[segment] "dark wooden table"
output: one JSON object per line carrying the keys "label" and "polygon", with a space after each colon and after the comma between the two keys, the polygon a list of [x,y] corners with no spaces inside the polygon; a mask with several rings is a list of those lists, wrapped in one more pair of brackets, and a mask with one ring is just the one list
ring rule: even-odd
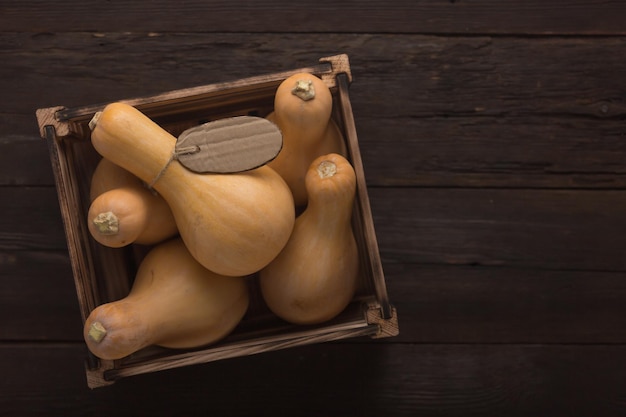
{"label": "dark wooden table", "polygon": [[[626,413],[626,4],[622,0],[397,1],[161,1],[109,2],[85,0],[80,2],[0,1],[0,416],[167,416],[171,415],[390,416],[440,415],[617,416]],[[376,341],[360,339],[308,346],[132,377],[93,391],[86,387],[80,317],[46,143],[39,137],[34,109],[59,105],[76,106],[133,97],[306,66],[336,52],[349,54],[354,80],[350,91],[389,295],[399,314],[400,336]]]}

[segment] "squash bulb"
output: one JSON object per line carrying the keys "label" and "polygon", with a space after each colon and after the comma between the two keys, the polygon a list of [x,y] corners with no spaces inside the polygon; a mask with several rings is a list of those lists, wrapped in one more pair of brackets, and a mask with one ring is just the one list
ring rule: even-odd
{"label": "squash bulb", "polygon": [[283,251],[266,267],[260,271],[259,280],[262,295],[269,309],[285,321],[297,324],[317,324],[331,319],[344,310],[353,297],[356,290],[359,266],[358,251],[351,225],[352,209],[356,186],[355,173],[349,162],[337,153],[318,157],[311,165],[306,174],[306,187],[309,194],[309,205],[297,219],[291,236]]}
{"label": "squash bulb", "polygon": [[208,270],[198,263],[189,253],[181,239],[176,238],[153,247],[140,264],[131,291],[125,298],[98,306],[91,312],[84,325],[84,338],[90,351],[99,358],[113,360],[122,358],[150,345],[157,345],[170,348],[192,348],[215,342],[227,336],[241,320],[248,308],[249,300],[247,284],[243,278],[222,276]]}
{"label": "squash bulb", "polygon": [[205,267],[217,273],[232,276],[243,276],[256,272],[269,263],[282,249],[289,238],[295,219],[293,198],[284,180],[272,169],[265,165],[249,171],[230,174],[198,174],[187,169],[176,160],[172,160],[176,139],[134,107],[121,103],[108,104],[92,121],[92,143],[97,152],[152,186],[167,202],[173,213],[179,233],[194,258]]}

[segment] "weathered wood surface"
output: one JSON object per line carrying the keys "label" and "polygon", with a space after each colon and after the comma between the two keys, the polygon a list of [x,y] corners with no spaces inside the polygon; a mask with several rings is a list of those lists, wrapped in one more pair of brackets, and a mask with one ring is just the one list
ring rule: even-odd
{"label": "weathered wood surface", "polygon": [[[261,74],[310,64],[318,58],[341,50],[349,54],[355,82],[351,95],[369,185],[585,188],[614,188],[626,185],[623,119],[626,115],[623,93],[623,76],[626,72],[626,41],[622,38],[527,38],[437,37],[414,35],[306,35],[192,34],[152,36],[112,33],[101,37],[74,33],[45,35],[11,34],[0,38],[4,44],[0,77],[0,86],[5,98],[0,105],[0,116],[15,133],[36,136],[36,123],[32,116],[35,108],[62,105],[69,107],[146,95],[258,74],[242,61],[250,59]],[[291,50],[296,45],[307,44],[307,50],[293,57]],[[24,88],[14,88],[16,76]]]}
{"label": "weathered wood surface", "polygon": [[201,32],[368,32],[466,34],[482,33],[513,34],[624,34],[625,4],[619,0],[578,2],[570,0],[555,0],[548,2],[537,0],[484,0],[480,1],[454,0],[436,1],[393,0],[389,1],[363,0],[357,1],[309,0],[300,1],[258,0],[252,3],[223,0],[207,2],[201,0],[133,2],[103,2],[94,0],[82,1],[70,0],[57,5],[41,0],[28,1],[6,0],[1,3],[0,28],[4,31],[54,32],[65,31]]}
{"label": "weathered wood surface", "polygon": [[[626,343],[626,336],[623,331],[626,321],[623,311],[623,301],[626,296],[626,272],[544,270],[506,267],[453,266],[386,262],[385,269],[391,300],[400,313],[400,335],[387,343],[552,343],[619,344]],[[63,252],[42,251],[36,252],[4,251],[1,258],[3,290],[0,294],[0,313],[4,318],[0,336],[4,342],[65,340],[81,343],[82,330],[69,261]],[[34,316],[37,311],[54,312]]]}
{"label": "weathered wood surface", "polygon": [[[360,345],[332,343],[322,348],[311,346],[143,375],[119,381],[112,386],[91,391],[83,385],[81,355],[84,349],[73,344],[18,344],[0,347],[1,355],[21,364],[21,372],[0,381],[2,393],[12,393],[11,401],[3,401],[3,416],[127,416],[228,415],[239,416],[262,415],[299,416],[356,415],[367,417],[385,415],[414,417],[424,415],[465,416],[517,416],[542,415],[585,416],[594,415],[619,416],[626,412],[622,373],[626,364],[621,346],[521,345],[386,344]],[[13,371],[7,362],[0,362],[0,370],[4,373]]]}
{"label": "weathered wood surface", "polygon": [[[619,1],[506,1],[279,2],[275,0],[250,4],[219,1],[145,2],[0,2],[0,267],[0,416],[62,415],[260,415],[478,415],[614,416],[626,414],[626,303],[626,214],[626,24],[626,4]],[[134,377],[92,392],[85,385],[80,317],[46,143],[38,137],[35,108],[60,105],[80,106],[306,66],[335,53],[348,53],[354,78],[350,92],[389,295],[399,314],[400,336],[391,339],[336,342]]]}
{"label": "weathered wood surface", "polygon": [[[61,105],[72,107],[123,98],[145,95],[311,65],[320,57],[342,52],[348,53],[356,87],[352,93],[355,115],[363,119],[372,117],[401,118],[468,116],[584,116],[600,119],[620,118],[626,114],[626,105],[620,91],[626,66],[622,58],[626,47],[624,37],[542,37],[529,39],[520,37],[452,37],[386,34],[266,34],[194,33],[172,34],[118,33],[10,33],[0,36],[0,85],[6,97],[0,105],[0,113],[30,113],[34,108]],[[13,87],[18,75],[21,89]],[[394,94],[393,99],[384,99],[391,90]],[[252,67],[241,62],[255,62]]]}

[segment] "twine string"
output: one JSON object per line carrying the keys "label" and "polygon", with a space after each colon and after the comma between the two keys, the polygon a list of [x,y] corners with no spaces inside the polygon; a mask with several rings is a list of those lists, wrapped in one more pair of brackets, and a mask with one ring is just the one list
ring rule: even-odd
{"label": "twine string", "polygon": [[162,168],[147,186],[148,189],[152,190],[154,185],[164,174],[170,165],[174,160],[178,160],[179,156],[191,154],[199,152],[202,149],[198,145],[194,145],[190,146],[177,148],[175,145],[168,159]]}

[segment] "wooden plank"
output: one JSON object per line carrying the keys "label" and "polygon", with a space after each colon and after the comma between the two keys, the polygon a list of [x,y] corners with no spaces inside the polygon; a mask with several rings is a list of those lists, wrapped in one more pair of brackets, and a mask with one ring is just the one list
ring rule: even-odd
{"label": "wooden plank", "polygon": [[60,212],[56,190],[52,187],[0,187],[0,250],[63,250],[67,248]]}
{"label": "wooden plank", "polygon": [[513,116],[487,117],[380,118],[358,117],[357,128],[364,161],[365,175],[370,186],[551,188],[624,188],[626,184],[626,152],[623,121],[568,117]]}
{"label": "wooden plank", "polygon": [[[626,325],[625,307],[623,301],[626,296],[626,273],[570,271],[551,271],[524,269],[385,263],[384,270],[392,304],[397,308],[400,321],[400,335],[388,341],[396,343],[626,343],[626,336],[622,330]],[[0,329],[0,341],[69,341],[82,342],[82,326],[68,255],[63,252],[41,252],[20,251],[0,253],[0,316],[7,318]]]}
{"label": "wooden plank", "polygon": [[[362,45],[349,45],[347,52],[351,57],[354,79],[352,87],[355,114],[364,117],[414,118],[438,116],[446,117],[465,116],[504,116],[526,117],[530,115],[563,117],[578,116],[602,119],[619,118],[626,114],[626,107],[620,93],[624,90],[619,80],[626,67],[623,61],[626,54],[626,43],[623,38],[591,39],[587,38],[447,37],[398,36],[396,41],[386,36],[361,37]],[[617,78],[610,80],[604,79],[604,75]]]}
{"label": "wooden plank", "polygon": [[[219,34],[212,37],[200,34],[164,35],[158,40],[141,34],[107,34],[97,39],[88,34],[69,34],[32,37],[24,34],[0,35],[10,57],[0,69],[0,84],[7,98],[0,106],[0,116],[12,136],[35,131],[34,107],[62,104],[75,105],[106,101],[285,69],[294,65],[308,65],[320,57],[329,43],[349,52],[356,79],[350,91],[364,158],[370,185],[381,185],[616,188],[624,186],[622,119],[626,113],[621,94],[620,76],[626,71],[626,42],[621,38],[580,39],[576,38],[540,39],[374,35],[301,35],[285,38],[277,35]],[[293,41],[308,44],[307,52],[294,58],[289,46]],[[17,85],[28,85],[39,94],[24,94]],[[255,41],[263,44],[262,54],[251,47]],[[255,61],[256,67],[240,64],[244,60]],[[4,181],[32,181],[25,178],[15,180],[9,175]],[[27,164],[13,163],[16,169],[26,169]],[[171,61],[157,61],[161,56],[171,57]],[[389,95],[394,100],[380,100]],[[233,57],[232,50],[242,53]]]}
{"label": "wooden plank", "polygon": [[[443,37],[413,35],[345,34],[161,34],[154,36],[141,33],[107,33],[96,36],[90,33],[67,33],[40,35],[19,33],[0,35],[0,87],[6,96],[0,105],[0,113],[34,114],[34,109],[61,105],[73,107],[160,93],[171,90],[219,82],[311,65],[331,51],[349,54],[354,81],[350,89],[355,116],[363,118],[405,118],[471,116],[582,116],[604,120],[612,118],[618,120],[626,115],[623,93],[622,74],[626,73],[626,37],[585,38]],[[294,45],[306,45],[297,54]],[[28,93],[18,86],[28,86]]]}
{"label": "wooden plank", "polygon": [[[376,232],[383,261],[392,262],[506,266],[547,269],[568,269],[622,271],[626,270],[626,261],[621,251],[626,244],[626,220],[621,209],[626,205],[626,194],[617,190],[556,190],[397,188],[385,188],[369,189]],[[2,197],[0,207],[0,249],[9,250],[31,249],[62,250],[66,248],[55,188],[0,187]]]}
{"label": "wooden plank", "polygon": [[[626,149],[623,138],[624,133],[623,122],[619,120],[597,120],[588,118],[530,117],[480,117],[382,118],[357,116],[357,132],[369,186],[484,187],[533,188],[626,188]],[[54,185],[46,142],[32,132],[28,135],[10,134],[0,137],[0,185]]]}
{"label": "wooden plank", "polygon": [[488,345],[335,344],[309,346],[127,378],[107,387],[91,391],[86,387],[82,361],[83,349],[76,345],[0,345],[0,369],[6,377],[0,383],[0,407],[6,415],[27,417],[48,415],[79,416],[170,416],[175,409],[177,415],[198,415],[208,413],[223,416],[257,415],[261,409],[277,416],[315,416],[331,414],[370,416],[396,416],[435,415],[444,416],[500,415],[513,416],[544,415],[557,416],[622,415],[626,412],[624,387],[626,352],[624,346],[592,345],[588,346]]}
{"label": "wooden plank", "polygon": [[59,32],[64,31],[98,31],[104,28],[111,31],[166,32],[366,32],[463,34],[469,33],[518,34],[624,34],[624,3],[617,1],[602,2],[588,0],[582,3],[571,0],[556,0],[548,3],[537,0],[499,2],[494,0],[441,2],[433,0],[416,2],[408,0],[387,1],[383,3],[371,0],[362,0],[358,2],[305,1],[291,2],[273,0],[258,1],[253,4],[234,3],[223,0],[206,2],[194,0],[173,3],[165,1],[104,3],[95,1],[67,1],[55,8],[48,2],[39,0],[27,2],[4,2],[0,22],[3,31]]}
{"label": "wooden plank", "polygon": [[72,272],[67,253],[60,251],[35,252],[31,251],[1,251],[0,256],[0,317],[4,318],[0,327],[0,340],[10,341],[42,341],[53,340],[57,341],[82,340],[82,327]]}
{"label": "wooden plank", "polygon": [[47,145],[45,141],[36,135],[31,134],[29,135],[11,134],[5,135],[0,135],[0,186],[54,186],[54,180],[51,168],[50,159]]}
{"label": "wooden plank", "polygon": [[[0,123],[3,127],[2,135],[7,135],[7,134],[26,137],[38,132],[38,126],[37,119],[34,117],[32,112],[22,113],[8,111],[5,113],[0,113]],[[20,88],[14,85],[11,89]],[[2,39],[1,34],[0,39]]]}
{"label": "wooden plank", "polygon": [[[501,343],[522,341],[530,343],[589,342],[624,343],[623,327],[624,261],[620,251],[624,246],[623,191],[605,191],[418,189],[370,189],[375,224],[391,301],[400,310],[400,342],[478,342]],[[7,299],[1,302],[7,317],[17,314],[20,319],[5,325],[3,337],[14,339],[36,339],[81,338],[75,329],[80,315],[75,312],[76,298],[65,252],[18,252],[5,250],[1,259],[5,273],[0,291]],[[64,238],[59,215],[31,219],[32,213],[54,211],[57,198],[53,189],[20,188],[2,190],[12,194],[1,207],[7,210],[7,203],[16,203],[0,216],[5,221],[0,245],[10,249],[64,250]],[[32,328],[26,325],[34,317],[44,317]],[[53,299],[40,301],[48,293],[55,294]]]}
{"label": "wooden plank", "polygon": [[626,205],[626,194],[622,191],[471,189],[372,188],[370,192],[374,221],[383,262],[420,263],[503,266],[523,268],[620,271],[626,270],[626,259],[623,255],[623,249],[626,245],[626,218],[622,210]]}
{"label": "wooden plank", "polygon": [[398,312],[400,335],[388,341],[395,343],[550,343],[595,343],[624,344],[626,340],[623,329],[626,325],[626,276],[624,272],[574,271],[561,270],[553,271],[520,268],[425,265],[387,262],[384,266],[386,281],[391,301]]}

